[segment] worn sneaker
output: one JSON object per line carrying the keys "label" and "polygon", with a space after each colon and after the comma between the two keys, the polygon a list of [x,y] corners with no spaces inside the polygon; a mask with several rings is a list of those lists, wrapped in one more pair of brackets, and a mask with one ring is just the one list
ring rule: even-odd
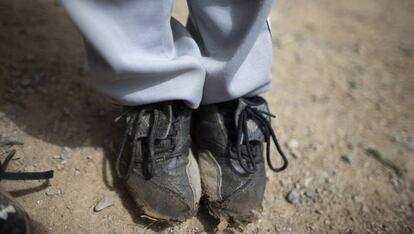
{"label": "worn sneaker", "polygon": [[182,221],[196,213],[201,193],[201,186],[198,166],[190,150],[190,134],[191,110],[182,102],[176,101],[174,102],[166,102],[135,107],[127,107],[124,114],[119,117],[126,120],[125,133],[120,148],[116,163],[116,170],[119,177],[123,179],[136,204],[151,218],[167,221]]}
{"label": "worn sneaker", "polygon": [[[193,149],[199,164],[203,193],[208,202],[211,214],[221,219],[232,220],[239,222],[251,221],[257,218],[257,214],[262,211],[262,204],[266,182],[265,169],[263,155],[263,143],[266,143],[266,155],[268,166],[274,171],[283,171],[287,166],[288,162],[280,147],[275,134],[271,128],[270,119],[271,115],[266,102],[263,98],[257,96],[252,98],[240,98],[236,100],[218,104],[205,105],[200,107],[193,115],[192,137],[194,142]],[[277,149],[283,161],[282,167],[275,167],[272,163],[270,157],[270,151],[271,139],[275,144]]]}

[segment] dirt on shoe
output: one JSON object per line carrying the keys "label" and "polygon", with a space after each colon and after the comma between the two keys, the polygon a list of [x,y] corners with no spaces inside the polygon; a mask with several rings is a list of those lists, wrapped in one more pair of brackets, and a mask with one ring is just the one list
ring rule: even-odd
{"label": "dirt on shoe", "polygon": [[279,147],[275,134],[271,127],[269,110],[266,101],[261,97],[257,96],[249,98],[243,98],[223,103],[207,105],[203,105],[194,111],[192,129],[193,149],[199,164],[201,178],[204,197],[212,215],[220,219],[228,219],[239,223],[246,222],[251,222],[258,219],[257,215],[262,211],[262,204],[267,180],[265,170],[265,160],[272,170],[283,171],[287,166],[287,160],[284,153],[280,151],[284,161],[280,167],[275,167],[270,158],[270,149],[271,143],[275,143]]}
{"label": "dirt on shoe", "polygon": [[199,201],[201,194],[201,186],[198,165],[190,151],[190,137],[191,109],[182,102],[165,102],[126,108],[120,118],[125,119],[125,131],[118,154],[116,164],[117,175],[123,180],[131,196],[138,206],[149,216],[155,219],[172,222],[177,221],[183,221],[197,213]]}
{"label": "dirt on shoe", "polygon": [[[242,233],[412,233],[414,229],[414,146],[414,109],[413,105],[414,75],[414,0],[278,0],[270,16],[273,39],[273,88],[266,96],[271,113],[277,114],[273,125],[289,155],[289,168],[283,173],[268,173],[262,213],[258,221],[245,225]],[[43,181],[18,182],[4,180],[0,185],[2,190],[12,192],[16,200],[23,205],[31,217],[34,233],[213,233],[218,223],[202,206],[198,215],[178,225],[167,226],[142,218],[131,197],[116,178],[111,161],[117,152],[117,144],[122,136],[121,128],[113,122],[120,112],[120,108],[85,86],[83,41],[56,0],[6,0],[0,2],[0,135],[25,143],[14,147],[0,145],[0,158],[11,148],[18,150],[14,162],[9,164],[10,171],[36,171],[55,170],[55,176],[47,187],[42,187]],[[187,19],[186,1],[175,1],[175,14],[183,24]],[[95,206],[104,196],[113,196],[113,205],[98,212],[93,211]]]}

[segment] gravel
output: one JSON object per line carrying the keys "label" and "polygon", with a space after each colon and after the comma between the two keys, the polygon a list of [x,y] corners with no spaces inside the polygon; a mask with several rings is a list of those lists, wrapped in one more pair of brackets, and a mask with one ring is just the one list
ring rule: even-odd
{"label": "gravel", "polygon": [[302,156],[301,152],[297,149],[295,148],[291,149],[290,152],[291,156],[295,159],[300,159]]}
{"label": "gravel", "polygon": [[44,193],[48,196],[57,196],[63,194],[63,189],[61,188],[51,188],[49,189]]}
{"label": "gravel", "polygon": [[298,140],[294,139],[291,139],[287,144],[288,148],[289,146],[289,149],[293,150],[291,149],[297,149],[299,146],[300,145]]}
{"label": "gravel", "polygon": [[61,162],[61,164],[63,164],[67,162],[70,158],[69,151],[70,153],[70,149],[68,147],[64,147],[60,156]]}
{"label": "gravel", "polygon": [[305,194],[305,196],[313,200],[316,198],[316,193],[313,191],[306,191]]}
{"label": "gravel", "polygon": [[292,189],[288,194],[286,197],[286,199],[289,203],[294,204],[299,203],[301,198],[300,191],[297,189]]}
{"label": "gravel", "polygon": [[351,156],[349,155],[342,155],[341,157],[342,161],[346,163],[351,165],[353,161]]}
{"label": "gravel", "polygon": [[361,203],[362,201],[363,200],[359,197],[357,196],[352,196],[352,198],[351,198],[354,203]]}

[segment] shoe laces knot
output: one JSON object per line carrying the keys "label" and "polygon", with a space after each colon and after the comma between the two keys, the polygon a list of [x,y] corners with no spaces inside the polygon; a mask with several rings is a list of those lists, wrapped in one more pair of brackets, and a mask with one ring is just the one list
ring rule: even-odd
{"label": "shoe laces knot", "polygon": [[[239,99],[239,105],[236,111],[236,120],[237,138],[236,145],[237,159],[239,164],[247,173],[252,174],[256,172],[256,156],[253,151],[250,141],[266,142],[266,160],[269,167],[272,171],[279,172],[285,170],[288,165],[288,161],[279,143],[276,135],[271,125],[271,119],[276,117],[269,112],[266,103],[262,98],[257,97],[260,103],[256,103],[250,100],[243,98]],[[271,142],[272,140],[283,162],[280,167],[276,167],[272,162],[270,152]],[[246,154],[242,153],[242,149],[243,145],[246,150]]]}
{"label": "shoe laces knot", "polygon": [[[156,140],[171,138],[170,130],[174,127],[171,120],[172,116],[171,106],[167,106],[164,109],[155,107],[152,105],[141,107],[128,107],[115,121],[124,118],[126,121],[126,129],[122,138],[116,161],[116,173],[119,178],[127,180],[131,174],[135,163],[137,162],[142,164],[142,171],[145,179],[150,180],[154,174],[154,161],[156,152],[155,148]],[[128,138],[130,138],[131,154],[127,164],[127,169],[125,173],[121,173],[121,162],[128,142]],[[170,144],[174,147],[175,143]],[[167,150],[171,150],[170,146]]]}

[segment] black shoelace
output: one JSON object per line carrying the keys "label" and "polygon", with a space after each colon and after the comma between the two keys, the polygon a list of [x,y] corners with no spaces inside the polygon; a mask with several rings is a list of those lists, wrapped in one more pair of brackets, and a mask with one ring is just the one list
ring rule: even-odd
{"label": "black shoelace", "polygon": [[7,172],[6,170],[10,161],[14,156],[16,152],[17,151],[14,150],[10,151],[6,157],[6,158],[3,163],[0,163],[0,181],[4,179],[7,180],[34,180],[45,179],[49,179],[53,177],[53,170],[51,170],[43,172]]}
{"label": "black shoelace", "polygon": [[[127,126],[122,139],[116,161],[116,172],[118,177],[122,179],[128,179],[131,173],[136,162],[140,162],[137,160],[142,154],[142,167],[144,178],[148,180],[153,177],[154,171],[154,156],[156,152],[155,150],[156,132],[159,122],[160,114],[158,109],[154,108],[148,108],[145,110],[139,111],[128,110],[121,115],[116,121],[121,118],[127,115]],[[147,149],[145,153],[144,153],[142,145],[142,139],[139,139],[137,128],[140,120],[142,119],[142,115],[146,112],[152,112],[152,124],[150,128],[148,136],[146,138],[146,143]],[[125,173],[121,173],[121,163],[125,149],[125,147],[128,141],[128,136],[132,136],[132,150],[131,155],[127,164],[127,169]],[[171,150],[170,148],[165,150]]]}
{"label": "black shoelace", "polygon": [[[256,172],[256,168],[255,155],[252,151],[252,148],[249,142],[249,136],[247,123],[249,119],[255,121],[261,129],[265,139],[266,147],[266,157],[268,165],[270,169],[276,172],[280,172],[287,168],[288,164],[288,161],[277,139],[276,135],[271,126],[270,122],[264,115],[274,118],[275,116],[267,112],[262,111],[251,107],[247,105],[241,112],[239,116],[238,122],[237,137],[237,158],[240,165],[247,173],[252,174]],[[283,162],[282,166],[278,167],[274,166],[271,160],[270,150],[271,144],[271,140],[273,141],[279,154],[281,157]],[[242,148],[243,144],[245,147],[248,154],[242,154]]]}

